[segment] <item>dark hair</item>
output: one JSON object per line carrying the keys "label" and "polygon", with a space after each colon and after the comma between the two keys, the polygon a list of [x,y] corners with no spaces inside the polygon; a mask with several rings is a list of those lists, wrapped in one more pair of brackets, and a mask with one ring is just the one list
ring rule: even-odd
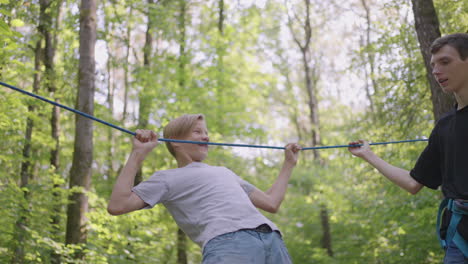
{"label": "dark hair", "polygon": [[430,52],[433,54],[437,53],[440,49],[446,45],[448,45],[456,49],[458,52],[461,59],[464,60],[468,57],[468,34],[466,33],[456,33],[454,34],[446,35],[435,40],[432,44],[430,48]]}

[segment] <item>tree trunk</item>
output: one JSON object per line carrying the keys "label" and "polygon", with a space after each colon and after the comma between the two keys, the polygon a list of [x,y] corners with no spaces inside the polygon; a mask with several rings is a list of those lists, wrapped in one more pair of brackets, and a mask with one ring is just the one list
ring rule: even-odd
{"label": "tree trunk", "polygon": [[[26,128],[23,151],[22,155],[23,159],[21,165],[21,169],[20,173],[21,177],[20,182],[20,189],[27,188],[30,179],[32,179],[31,164],[31,141],[34,125],[34,123],[32,119],[28,117],[26,123]],[[11,263],[24,263],[25,252],[24,247],[24,243],[29,212],[28,208],[22,208],[22,211],[15,225],[14,248],[15,253]],[[41,58],[41,45],[42,39],[40,39],[36,42],[35,51],[35,61],[34,65],[35,72],[33,78],[33,93],[37,94],[39,90]],[[36,107],[32,104],[28,104],[28,113],[34,113]],[[28,191],[23,191],[25,201],[29,204],[29,198]]]}
{"label": "tree trunk", "polygon": [[177,236],[177,263],[180,264],[187,264],[187,256],[186,252],[187,248],[187,239],[185,233],[179,228],[178,227]]}
{"label": "tree trunk", "polygon": [[[82,189],[73,192],[69,198],[70,202],[67,213],[68,218],[67,221],[66,244],[75,244],[86,243],[87,239],[87,219],[85,215],[88,210],[88,200],[85,192],[89,190],[91,178],[91,169],[93,157],[93,124],[91,120],[80,115],[76,115],[75,126],[75,135],[73,161],[72,167],[70,173],[70,189],[78,187]],[[77,100],[76,109],[93,116],[94,106],[95,74],[95,53],[96,31],[96,0],[82,0],[80,10],[80,45],[79,52],[80,56],[79,63],[79,88],[77,96]],[[82,250],[76,254],[76,258],[83,258],[84,254]]]}
{"label": "tree trunk", "polygon": [[[310,44],[312,43],[312,26],[310,14],[311,5],[310,0],[304,0],[306,14],[304,19],[303,30],[304,39],[301,41],[291,26],[290,29],[293,35],[294,40],[301,52],[302,56],[305,80],[305,86],[308,97],[309,114],[312,130],[311,128],[312,145],[315,146],[319,145],[321,141],[320,134],[320,128],[317,93],[317,84],[320,76],[319,74],[317,61],[313,67],[310,66],[310,62],[312,57]],[[320,220],[322,224],[322,247],[326,249],[329,256],[333,256],[330,227],[328,214],[328,210],[325,204],[321,204],[321,215]],[[318,150],[314,150],[314,160],[320,161],[320,156]]]}
{"label": "tree trunk", "polygon": [[[319,129],[320,125],[319,120],[318,105],[318,101],[316,92],[316,88],[319,77],[319,74],[315,67],[313,71],[311,66],[310,68],[311,52],[310,45],[312,38],[312,27],[310,19],[310,0],[304,0],[306,16],[305,14],[305,24],[303,25],[304,33],[304,39],[302,42],[292,28],[291,29],[295,43],[297,44],[301,52],[304,71],[305,84],[305,88],[308,96],[309,116],[311,123],[311,132],[312,146],[316,146],[320,144],[320,134]],[[319,161],[320,157],[318,150],[313,150],[314,159]]]}
{"label": "tree trunk", "polygon": [[432,74],[432,69],[430,62],[432,55],[430,51],[430,47],[433,41],[441,36],[439,25],[438,17],[432,0],[412,0],[413,10],[416,30],[421,52],[423,57],[426,70],[426,76],[428,80],[431,92],[431,98],[433,106],[433,111],[434,119],[437,120],[445,113],[453,108],[455,101],[453,96],[444,92],[442,90]]}
{"label": "tree trunk", "polygon": [[[372,90],[377,94],[377,83],[374,76],[375,68],[375,57],[374,50],[369,50],[371,46],[371,37],[370,39],[371,31],[371,13],[370,8],[366,0],[360,0],[365,12],[366,26],[366,31],[365,40],[362,41],[364,46],[366,47],[365,52],[363,55],[365,76],[366,77],[365,81],[366,81],[365,87],[366,91],[366,95],[368,99],[370,104],[370,108],[374,119],[375,117],[375,110],[374,101],[372,95]],[[368,64],[369,70],[367,67]]]}
{"label": "tree trunk", "polygon": [[[113,81],[113,64],[115,60],[112,51],[112,37],[108,37],[114,35],[113,27],[110,26],[111,17],[107,16],[107,12],[104,11],[104,35],[106,39],[105,43],[108,56],[106,63],[106,70],[107,93],[106,102],[108,106],[108,112],[111,120],[114,115],[114,105],[115,87]],[[113,167],[114,154],[113,150],[114,134],[114,129],[109,127],[107,130],[107,140],[109,143],[107,146],[107,155],[106,159],[107,165],[107,171],[106,173],[108,177],[107,179],[110,180],[115,178],[115,171]],[[106,10],[107,1],[102,1],[102,9]]]}
{"label": "tree trunk", "polygon": [[225,52],[224,37],[224,21],[225,17],[224,10],[224,0],[218,0],[218,33],[219,35],[216,42],[217,65],[216,82],[216,99],[217,103],[216,120],[217,125],[220,130],[220,133],[223,133],[224,121],[222,108],[226,105],[225,98],[226,97],[225,92],[226,87],[224,79],[224,56]]}
{"label": "tree trunk", "polygon": [[[132,31],[130,23],[128,19],[127,24],[128,22],[127,28],[125,42],[126,40],[126,44],[125,63],[123,68],[124,70],[124,104],[122,118],[122,123],[125,121],[128,115],[128,95],[130,86],[129,77],[129,68],[130,62],[129,62],[131,46],[131,31]],[[129,15],[131,18],[133,11],[133,5],[131,3],[130,7],[130,10]]]}
{"label": "tree trunk", "polygon": [[[145,36],[145,44],[143,50],[143,56],[144,60],[143,62],[143,66],[148,75],[151,70],[151,61],[153,42],[152,29],[153,21],[152,12],[153,0],[147,0],[148,4],[147,28]],[[144,80],[142,90],[139,94],[139,110],[138,123],[137,127],[140,129],[146,129],[148,125],[149,120],[149,116],[151,108],[151,98],[146,94],[148,94],[147,90],[150,89],[150,84]],[[140,166],[134,181],[134,185],[136,185],[142,181],[142,167]]]}
{"label": "tree trunk", "polygon": [[327,252],[328,256],[333,257],[332,243],[331,238],[330,227],[328,211],[327,207],[323,204],[321,206],[320,216],[323,233],[322,240],[322,247],[327,250]]}
{"label": "tree trunk", "polygon": [[[180,32],[179,55],[179,86],[184,91],[186,82],[185,77],[186,79],[185,69],[186,61],[185,46],[186,36],[185,19],[187,4],[184,0],[179,0],[180,7],[179,14],[179,28]],[[178,227],[177,236],[177,264],[187,264],[187,238],[184,232]]]}
{"label": "tree trunk", "polygon": [[[55,42],[54,28],[54,15],[59,13],[60,4],[58,2],[56,5],[57,10],[52,10],[51,7],[54,0],[40,0],[40,14],[41,20],[40,31],[45,42],[44,53],[44,63],[45,69],[44,82],[50,95],[54,97],[55,101],[59,104],[60,100],[56,95],[55,72],[54,67],[55,49],[56,51]],[[52,107],[50,123],[51,125],[51,137],[55,144],[54,145],[50,152],[50,164],[56,174],[59,174],[60,163],[59,162],[60,138],[59,140],[60,126],[59,120],[60,118],[60,109],[57,105]],[[60,231],[59,227],[60,223],[60,215],[61,207],[59,203],[55,203],[53,206],[52,215],[52,231],[54,239],[58,239]],[[53,191],[54,201],[58,201],[60,195],[57,189],[61,187],[57,184],[52,185]],[[51,255],[51,263],[60,263],[60,256],[52,252]]]}

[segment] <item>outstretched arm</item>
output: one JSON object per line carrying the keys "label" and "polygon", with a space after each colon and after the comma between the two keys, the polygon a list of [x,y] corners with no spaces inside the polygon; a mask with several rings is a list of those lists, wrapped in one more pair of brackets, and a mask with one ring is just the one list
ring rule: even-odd
{"label": "outstretched arm", "polygon": [[349,151],[354,155],[363,159],[374,167],[383,175],[395,184],[405,190],[413,194],[417,194],[422,188],[424,186],[411,177],[409,171],[396,167],[390,164],[383,160],[374,153],[372,151],[369,146],[368,142],[361,140],[358,141],[348,143],[351,145],[362,144],[362,146],[353,147],[349,147]]}
{"label": "outstretched arm", "polygon": [[291,175],[293,169],[296,165],[298,157],[299,152],[302,148],[300,146],[294,143],[291,143],[285,146],[285,157],[284,162],[278,177],[274,183],[268,191],[264,192],[256,188],[249,196],[253,204],[257,207],[271,213],[276,213],[278,210],[284,198],[287,188],[289,179]]}
{"label": "outstretched arm", "polygon": [[134,193],[131,191],[133,186],[135,177],[139,168],[146,157],[158,143],[158,138],[157,134],[149,130],[137,130],[136,135],[132,140],[133,147],[127,162],[119,175],[114,186],[107,208],[108,212],[113,215],[118,215],[134,211],[142,208],[146,205],[144,201]]}

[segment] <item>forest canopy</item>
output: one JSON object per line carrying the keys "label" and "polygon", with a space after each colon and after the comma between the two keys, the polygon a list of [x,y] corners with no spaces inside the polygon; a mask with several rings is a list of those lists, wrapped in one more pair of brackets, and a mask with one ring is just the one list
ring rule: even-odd
{"label": "forest canopy", "polygon": [[[290,142],[297,142],[304,147],[340,145],[359,139],[375,142],[428,138],[434,123],[454,102],[451,96],[440,92],[427,72],[427,43],[442,35],[468,31],[468,1],[374,0],[309,0],[233,1],[221,0],[73,1],[59,0],[21,1],[0,0],[0,81],[82,111],[129,130],[150,129],[160,134],[168,121],[185,113],[204,113],[212,142],[283,146]],[[112,217],[106,209],[112,187],[132,148],[130,135],[1,86],[0,91],[0,199],[0,263],[201,263],[200,248],[184,236],[163,206]],[[303,151],[291,178],[285,199],[278,214],[263,213],[279,226],[294,263],[440,263],[443,254],[434,232],[437,209],[442,193],[425,188],[415,197],[393,185],[369,165],[354,157],[344,148]],[[211,146],[206,164],[227,167],[262,190],[268,189],[276,178],[284,153],[280,150]],[[411,170],[426,142],[373,146],[374,152],[396,166]],[[164,146],[160,144],[144,162],[135,184],[150,177],[155,171],[176,168],[177,164]]]}

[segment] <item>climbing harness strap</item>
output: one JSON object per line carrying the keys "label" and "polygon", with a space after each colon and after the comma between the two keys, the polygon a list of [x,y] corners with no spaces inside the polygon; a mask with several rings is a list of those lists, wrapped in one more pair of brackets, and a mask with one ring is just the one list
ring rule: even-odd
{"label": "climbing harness strap", "polygon": [[[437,217],[437,221],[436,225],[438,238],[441,245],[444,250],[448,247],[449,244],[453,241],[459,250],[468,258],[468,243],[461,235],[458,231],[457,228],[461,220],[464,215],[468,217],[468,201],[463,200],[451,199],[445,198],[440,204]],[[441,234],[441,225],[443,215],[446,210],[450,210],[451,214],[450,220],[445,237],[443,238]]]}

